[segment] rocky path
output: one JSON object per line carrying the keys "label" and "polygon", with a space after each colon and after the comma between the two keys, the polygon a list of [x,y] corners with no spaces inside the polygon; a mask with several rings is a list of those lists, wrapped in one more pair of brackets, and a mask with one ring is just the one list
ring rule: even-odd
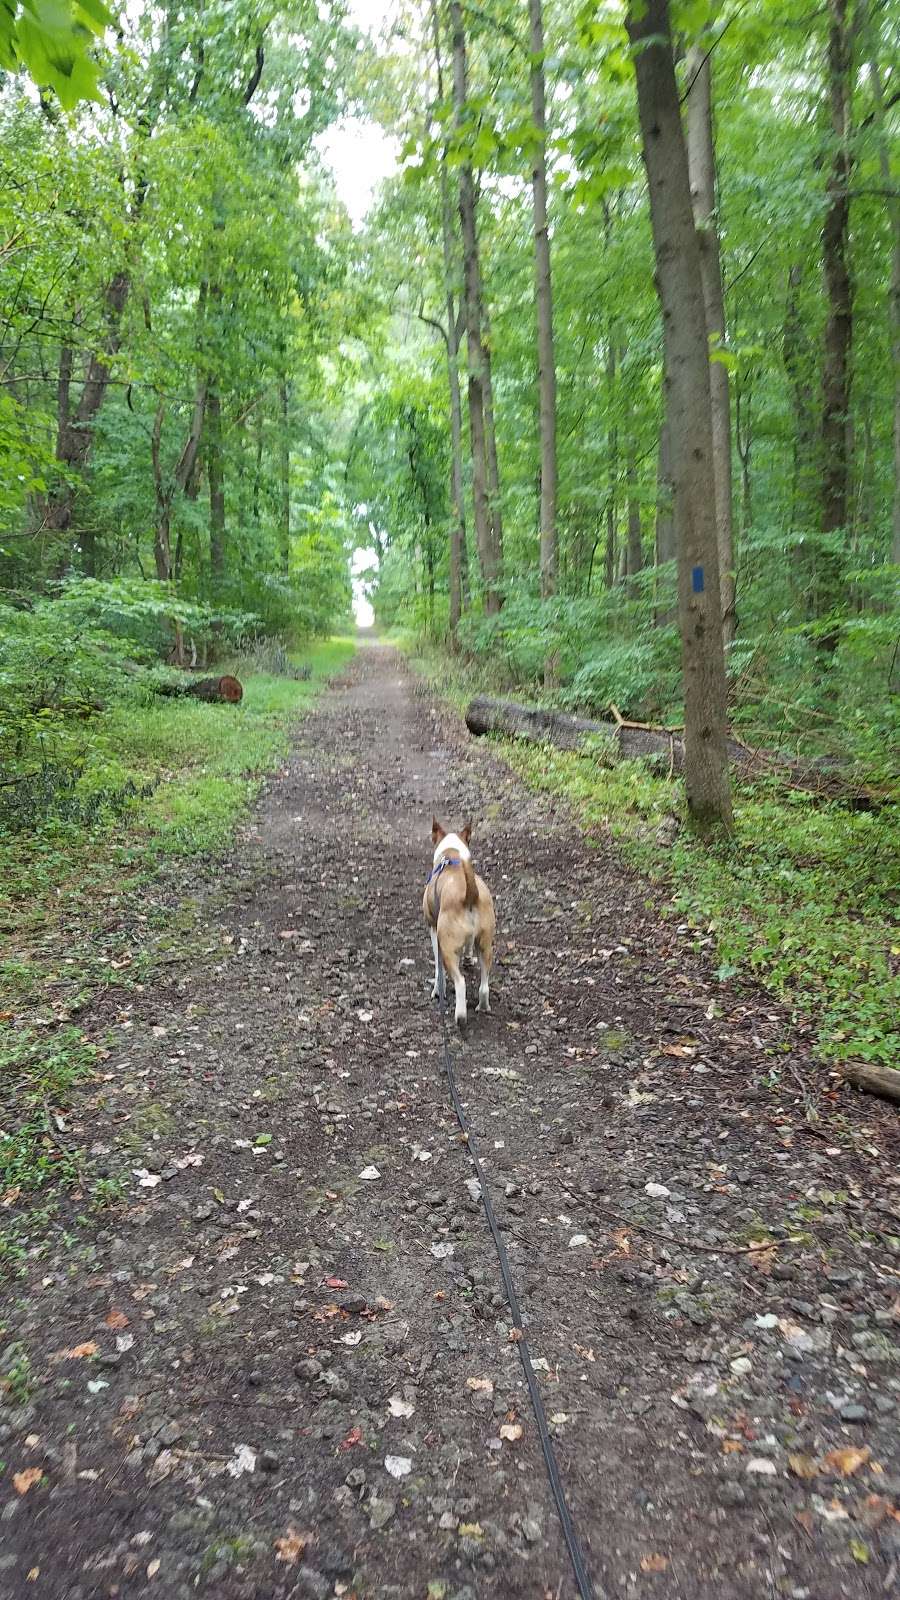
{"label": "rocky path", "polygon": [[599,1594],[715,1600],[776,1595],[818,1600],[900,1593],[900,1310],[896,1110],[831,1092],[826,1077],[794,1051],[786,1019],[765,996],[715,978],[711,958],[599,840],[591,844],[420,694],[390,650],[369,646],[303,725],[291,763],[274,779],[229,863],[205,887],[206,959],[176,982],[107,998],[91,1025],[111,1043],[101,1082],[70,1133],[126,1181],[127,1199],[98,1223],[84,1222],[7,1288],[4,1325],[28,1358],[2,1409],[0,1596],[75,1600],[142,1594],[227,1600],[560,1597],[573,1593],[489,1239],[441,1074],[420,895],[429,862],[431,808],[452,824],[475,815],[475,861],[495,891],[501,935],[492,1018],[476,1018],[455,1051],[459,1082],[502,1216],[562,1471]]}

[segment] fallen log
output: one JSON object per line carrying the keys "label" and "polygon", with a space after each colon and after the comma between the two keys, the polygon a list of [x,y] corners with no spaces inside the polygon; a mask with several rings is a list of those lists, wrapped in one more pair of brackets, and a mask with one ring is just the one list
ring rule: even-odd
{"label": "fallen log", "polygon": [[243,689],[239,679],[229,675],[218,677],[211,677],[185,682],[181,681],[159,685],[154,692],[169,697],[192,697],[208,703],[239,703],[243,695]]}
{"label": "fallen log", "polygon": [[840,1063],[838,1069],[842,1078],[853,1087],[900,1103],[900,1070],[853,1061]]}
{"label": "fallen log", "polygon": [[[669,777],[683,773],[684,743],[680,731],[624,720],[615,707],[615,720],[594,720],[551,709],[530,707],[511,701],[478,695],[469,704],[464,718],[469,731],[476,735],[497,734],[539,742],[549,741],[560,749],[579,750],[588,736],[601,736],[617,759],[653,758]],[[772,751],[754,750],[733,737],[726,740],[730,762],[748,776],[773,774],[786,784],[826,799],[839,800],[855,809],[871,809],[881,797],[874,790],[846,779],[830,761],[798,762]]]}

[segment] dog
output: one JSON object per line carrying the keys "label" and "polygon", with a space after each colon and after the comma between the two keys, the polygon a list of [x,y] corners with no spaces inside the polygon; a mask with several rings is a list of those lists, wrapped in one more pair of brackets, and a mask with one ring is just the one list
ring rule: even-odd
{"label": "dog", "polygon": [[472,825],[469,821],[458,834],[449,832],[433,816],[432,820],[433,864],[423,896],[423,914],[431,935],[435,966],[432,998],[438,998],[441,962],[455,987],[455,1023],[463,1028],[467,1021],[466,982],[461,970],[462,956],[477,954],[480,967],[478,1012],[490,1013],[489,987],[495,932],[495,913],[490,891],[474,870],[469,849]]}

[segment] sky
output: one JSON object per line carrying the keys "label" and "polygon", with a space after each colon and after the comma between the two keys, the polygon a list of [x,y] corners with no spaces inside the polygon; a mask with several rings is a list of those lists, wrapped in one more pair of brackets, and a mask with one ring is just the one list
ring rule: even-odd
{"label": "sky", "polygon": [[[338,194],[346,207],[355,228],[360,226],[372,201],[377,185],[397,168],[397,144],[375,123],[366,118],[348,117],[332,127],[317,141],[318,147],[334,173]],[[393,13],[393,0],[349,0],[348,10],[349,21],[376,37]]]}
{"label": "sky", "polygon": [[[395,170],[397,163],[397,146],[376,123],[361,117],[349,117],[332,127],[317,141],[320,152],[333,171],[338,194],[349,214],[354,228],[360,227],[373,200],[377,186]],[[371,578],[376,559],[372,550],[357,548],[351,560],[354,614],[359,627],[370,627],[374,620],[373,608],[365,592],[365,578]],[[349,0],[348,8],[349,20],[370,34],[377,35],[393,11],[392,0]]]}

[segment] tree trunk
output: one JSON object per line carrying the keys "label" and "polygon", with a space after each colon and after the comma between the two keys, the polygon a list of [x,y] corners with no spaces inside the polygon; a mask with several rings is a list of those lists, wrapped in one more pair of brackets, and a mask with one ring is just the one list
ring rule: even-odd
{"label": "tree trunk", "polygon": [[[482,295],[477,233],[474,183],[471,162],[464,159],[459,166],[459,209],[463,249],[468,375],[468,403],[473,485],[473,505],[477,546],[485,593],[485,610],[490,613],[499,612],[500,553],[497,546],[488,495],[488,455],[485,412],[485,364],[481,322]],[[467,89],[466,44],[461,0],[449,0],[452,36],[454,126],[461,139],[465,136]]]}
{"label": "tree trunk", "polygon": [[167,481],[161,463],[161,438],[166,406],[162,401],[158,403],[151,435],[151,452],[157,512],[157,518],[154,542],[154,557],[157,577],[163,581],[170,581],[174,575],[171,545],[171,512],[176,493],[183,494],[195,470],[204,421],[209,381],[204,377],[197,380],[189,430],[182,451],[171,478]]}
{"label": "tree trunk", "polygon": [[[698,46],[689,52],[687,64],[688,82],[688,159],[693,211],[698,242],[707,332],[710,343],[710,353],[725,346],[725,315],[716,196],[716,181],[712,110],[711,62],[708,51]],[[732,642],[736,627],[732,508],[731,416],[728,368],[721,360],[710,360],[710,391],[718,557],[723,636],[726,646]]]}
{"label": "tree trunk", "polygon": [[187,697],[196,698],[208,703],[239,703],[243,695],[243,689],[239,680],[229,675],[219,677],[207,678],[189,682],[180,682],[158,685],[153,692],[166,697]]}
{"label": "tree trunk", "polygon": [[[627,572],[629,580],[636,578],[643,566],[642,528],[640,503],[638,498],[637,475],[634,443],[630,440],[627,447],[626,481],[627,487]],[[639,590],[637,584],[628,583],[633,599]]]}
{"label": "tree trunk", "polygon": [[900,196],[892,179],[881,76],[877,61],[873,57],[868,64],[874,109],[874,118],[882,183],[888,196],[887,203],[892,242],[891,271],[888,305],[890,344],[893,375],[893,461],[891,562],[900,566]]}
{"label": "tree trunk", "polygon": [[[106,337],[101,351],[90,356],[79,402],[73,418],[69,410],[69,385],[72,375],[72,351],[65,346],[61,352],[59,393],[65,392],[65,422],[57,428],[57,462],[74,479],[63,483],[46,499],[41,512],[43,525],[50,530],[63,531],[70,527],[78,488],[77,477],[84,471],[90,452],[93,426],[102,403],[110,377],[110,363],[121,343],[121,320],[130,287],[130,274],[124,271],[114,274],[104,293],[104,316],[106,323]],[[62,370],[66,364],[69,368],[66,376]]]}
{"label": "tree trunk", "polygon": [[640,17],[631,12],[626,23],[634,52],[644,162],[647,170],[657,282],[663,317],[667,407],[672,451],[674,515],[678,553],[678,599],[681,636],[685,727],[685,785],[689,812],[698,827],[730,827],[731,802],[725,738],[726,686],[720,603],[708,349],[698,241],[693,219],[687,159],[674,66],[668,0],[648,0]]}
{"label": "tree trunk", "polygon": [[741,468],[741,529],[745,538],[752,525],[752,481],[751,468],[753,436],[752,431],[752,399],[753,395],[752,376],[748,375],[745,381],[738,380],[735,387],[735,444]]}
{"label": "tree trunk", "polygon": [[255,437],[255,448],[254,471],[252,489],[252,514],[255,527],[259,530],[261,523],[261,504],[262,470],[264,447],[262,406],[257,409]]}
{"label": "tree trunk", "polygon": [[[466,727],[475,735],[495,734],[540,743],[548,741],[562,750],[583,751],[585,738],[600,736],[609,741],[611,749],[618,759],[655,758],[671,777],[684,773],[687,762],[684,739],[678,731],[626,720],[618,713],[616,720],[597,720],[487,696],[477,696],[469,703],[465,715]],[[839,801],[854,809],[871,809],[883,800],[890,804],[890,792],[857,783],[836,762],[826,759],[798,761],[777,751],[752,749],[735,739],[725,738],[725,749],[728,760],[750,778],[773,775],[790,785],[829,802]]]}
{"label": "tree trunk", "polygon": [[[833,153],[826,191],[826,209],[822,233],[822,245],[827,311],[824,339],[821,438],[821,494],[820,525],[824,534],[847,528],[850,467],[847,428],[849,412],[850,358],[852,334],[852,291],[848,261],[850,153],[849,148],[851,46],[847,18],[848,0],[828,0],[829,24],[827,64],[828,92]],[[826,615],[838,599],[840,561],[822,556],[823,582],[819,585],[818,612]]]}
{"label": "tree trunk", "polygon": [[210,573],[214,588],[224,578],[226,567],[226,521],[221,422],[221,400],[217,389],[211,388],[207,397],[206,418],[206,440],[205,457],[209,489],[209,537]]}
{"label": "tree trunk", "polygon": [[542,0],[529,0],[531,66],[530,71],[532,120],[535,132],[532,177],[538,372],[540,460],[540,570],[542,599],[548,598],[555,593],[557,573],[556,497],[557,489],[556,420],[556,376],[554,346],[551,267],[547,209],[546,131],[546,105]]}
{"label": "tree trunk", "polygon": [[[459,376],[459,331],[456,306],[452,209],[445,145],[440,158],[440,185],[443,259],[447,322],[446,348],[451,430],[451,517],[449,551],[449,625],[451,636],[455,637],[463,606],[463,569],[465,553],[465,513],[462,447],[462,410]],[[436,0],[431,0],[431,15],[438,97],[443,102],[444,84],[440,42],[440,28]]]}
{"label": "tree trunk", "polygon": [[289,575],[290,561],[291,521],[289,407],[288,385],[286,379],[282,378],[279,385],[280,426],[279,449],[280,509],[279,530],[279,555],[281,572],[285,577]]}
{"label": "tree trunk", "polygon": [[485,433],[487,460],[487,482],[490,522],[494,547],[497,553],[498,564],[502,569],[503,543],[502,511],[492,373],[492,350],[489,314],[484,300],[482,287],[482,297],[480,302],[479,317],[482,336],[482,357],[483,365]]}
{"label": "tree trunk", "polygon": [[[607,590],[611,589],[615,580],[616,560],[617,489],[618,461],[618,431],[614,423],[607,428],[609,488],[606,509],[606,538],[604,558],[604,585]],[[607,381],[607,410],[609,415],[613,414],[616,367],[616,353],[614,331],[611,327],[606,352],[605,374]]]}
{"label": "tree trunk", "polygon": [[[660,425],[657,466],[657,491],[655,533],[655,545],[656,563],[658,567],[676,560],[675,530],[672,503],[672,476],[670,432],[667,420],[664,415]],[[670,607],[657,605],[655,612],[655,622],[657,626],[667,626],[676,620],[677,612]],[[663,394],[663,407],[666,399],[664,385]]]}
{"label": "tree trunk", "polygon": [[803,264],[795,261],[788,271],[782,343],[782,356],[792,395],[794,414],[794,428],[790,526],[791,531],[807,527],[812,510],[815,473],[815,431],[810,399],[813,369],[806,327],[799,300],[799,293],[803,278]]}

